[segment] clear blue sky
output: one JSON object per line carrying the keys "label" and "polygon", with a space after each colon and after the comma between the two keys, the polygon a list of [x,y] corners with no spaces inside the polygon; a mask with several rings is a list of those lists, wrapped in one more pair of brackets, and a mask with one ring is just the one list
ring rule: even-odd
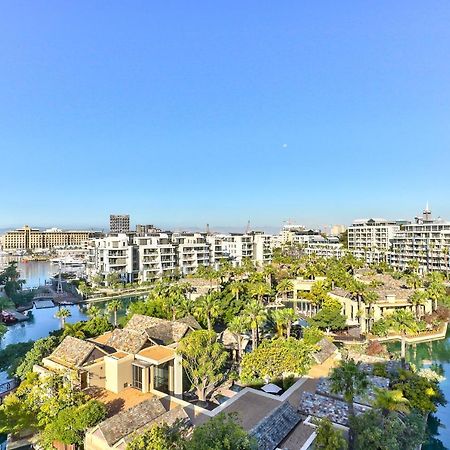
{"label": "clear blue sky", "polygon": [[130,213],[133,221],[172,226],[245,226],[248,219],[255,225],[278,225],[289,217],[305,224],[347,223],[358,217],[410,218],[419,213],[428,199],[435,214],[450,218],[450,3],[446,1],[321,1],[317,2],[279,1],[25,1],[3,2],[0,8],[0,149],[1,227],[18,225],[105,226],[110,212]]}

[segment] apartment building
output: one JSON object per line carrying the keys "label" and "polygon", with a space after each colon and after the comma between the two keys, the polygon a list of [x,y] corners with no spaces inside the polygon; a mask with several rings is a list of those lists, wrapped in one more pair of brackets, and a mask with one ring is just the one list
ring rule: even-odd
{"label": "apartment building", "polygon": [[128,215],[119,215],[111,214],[110,217],[110,232],[113,233],[126,233],[130,231],[130,216]]}
{"label": "apartment building", "polygon": [[210,266],[210,246],[206,239],[206,235],[202,233],[174,233],[172,236],[172,242],[177,248],[177,264],[180,270],[183,275],[192,274],[197,270],[199,266]]}
{"label": "apartment building", "polygon": [[328,258],[340,258],[345,254],[345,250],[339,240],[336,236],[329,236],[325,237],[321,235],[316,236],[310,236],[308,240],[305,243],[304,252],[309,255],[315,255],[319,257]]}
{"label": "apartment building", "polygon": [[391,248],[391,243],[394,236],[400,229],[400,225],[399,222],[386,220],[381,218],[373,218],[367,219],[355,220],[348,229],[348,248],[357,253],[361,253],[362,258],[363,256],[372,252],[388,252]]}
{"label": "apartment building", "polygon": [[23,227],[15,230],[9,231],[3,236],[2,241],[3,250],[7,251],[24,250],[51,250],[57,248],[82,248],[88,240],[102,235],[102,233],[94,231],[69,231],[53,228],[45,230],[41,230],[37,228],[32,228],[27,225]]}
{"label": "apartment building", "polygon": [[131,243],[128,236],[122,232],[116,235],[112,235],[99,239],[95,239],[90,242],[87,264],[87,272],[88,276],[92,276],[99,274],[106,276],[110,273],[118,273],[124,282],[132,282],[137,280],[139,269],[137,258],[136,246]]}
{"label": "apartment building", "polygon": [[439,218],[433,220],[431,211],[427,205],[421,216],[414,219],[414,222],[402,225],[400,230],[394,236],[392,242],[392,249],[389,255],[389,261],[391,265],[400,270],[407,268],[409,263],[414,260],[419,262],[419,269],[421,272],[430,271],[446,271],[450,270],[449,258],[450,246],[450,222]]}
{"label": "apartment building", "polygon": [[172,243],[171,236],[165,233],[158,233],[153,235],[138,236],[134,238],[134,244],[137,248],[139,275],[140,280],[146,282],[150,282],[162,277],[169,277],[175,275],[178,267],[177,262],[177,247]]}

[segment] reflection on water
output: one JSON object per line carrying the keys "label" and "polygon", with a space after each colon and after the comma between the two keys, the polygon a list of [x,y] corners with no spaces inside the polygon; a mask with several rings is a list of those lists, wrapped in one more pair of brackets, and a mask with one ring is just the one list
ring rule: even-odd
{"label": "reflection on water", "polygon": [[56,266],[51,264],[50,261],[31,261],[27,262],[18,257],[10,256],[0,256],[0,267],[12,261],[18,261],[18,269],[20,273],[20,278],[25,280],[24,288],[32,288],[37,287],[40,285],[44,285],[57,270]]}
{"label": "reflection on water", "polygon": [[[439,384],[447,400],[450,404],[450,326],[447,332],[446,339],[413,345],[408,346],[407,351],[407,360],[415,364],[418,369],[423,366],[430,367],[447,378]],[[435,414],[430,415],[428,423],[428,431],[431,436],[429,442],[423,446],[423,450],[438,450],[450,448],[450,408],[447,406],[440,406]],[[398,352],[400,351],[400,343],[390,344],[389,349]]]}

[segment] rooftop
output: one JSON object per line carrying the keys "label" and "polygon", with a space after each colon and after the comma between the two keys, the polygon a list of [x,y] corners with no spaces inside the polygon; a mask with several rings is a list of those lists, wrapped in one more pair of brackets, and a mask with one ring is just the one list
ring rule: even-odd
{"label": "rooftop", "polygon": [[94,344],[71,336],[66,336],[62,342],[58,346],[50,355],[49,359],[60,362],[69,367],[79,367],[85,362],[94,350],[96,348]]}
{"label": "rooftop", "polygon": [[138,354],[138,355],[151,360],[155,364],[160,364],[170,360],[174,359],[175,355],[175,350],[173,349],[157,345],[142,349]]}

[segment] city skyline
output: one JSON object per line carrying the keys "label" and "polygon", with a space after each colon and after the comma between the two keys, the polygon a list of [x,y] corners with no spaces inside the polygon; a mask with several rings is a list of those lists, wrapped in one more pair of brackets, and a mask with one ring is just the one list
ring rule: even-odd
{"label": "city skyline", "polygon": [[289,218],[309,226],[337,223],[348,224],[358,217],[414,218],[429,199],[434,214],[450,219],[448,168],[450,161],[449,103],[450,54],[450,8],[443,3],[378,2],[372,5],[302,4],[287,1],[281,5],[251,1],[244,4],[211,4],[202,1],[195,7],[178,2],[168,5],[137,3],[133,8],[119,4],[103,6],[80,2],[11,3],[4,6],[0,20],[0,102],[0,150],[3,168],[0,184],[3,193],[0,227],[54,224],[62,227],[101,226],[110,212],[127,211],[137,223],[149,220],[167,227],[245,226],[249,218],[255,226],[276,227]]}

